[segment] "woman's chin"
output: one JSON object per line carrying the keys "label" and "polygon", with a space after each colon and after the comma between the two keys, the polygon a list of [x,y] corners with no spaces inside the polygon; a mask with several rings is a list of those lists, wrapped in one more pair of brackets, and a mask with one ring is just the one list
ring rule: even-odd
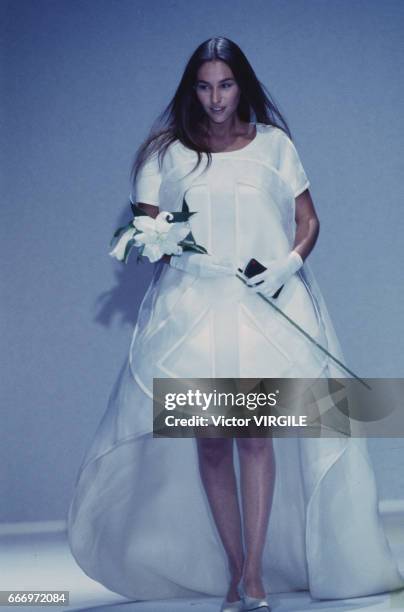
{"label": "woman's chin", "polygon": [[225,118],[226,118],[224,114],[219,114],[221,115],[209,115],[209,117],[210,121],[211,121],[218,124],[224,122]]}

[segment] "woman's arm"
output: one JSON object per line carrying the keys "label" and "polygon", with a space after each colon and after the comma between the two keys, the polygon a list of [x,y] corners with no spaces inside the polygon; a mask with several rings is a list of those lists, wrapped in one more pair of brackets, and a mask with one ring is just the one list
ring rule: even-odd
{"label": "woman's arm", "polygon": [[295,214],[296,228],[294,245],[292,251],[285,257],[268,262],[264,271],[248,279],[246,283],[253,291],[261,293],[265,296],[271,297],[275,296],[277,292],[301,267],[305,258],[309,255],[315,244],[319,233],[319,222],[308,188],[295,199]]}
{"label": "woman's arm", "polygon": [[[156,218],[160,211],[158,206],[144,203],[137,203],[137,206],[147,214],[153,218]],[[163,255],[164,256],[160,259],[169,265],[171,256],[169,255]]]}
{"label": "woman's arm", "polygon": [[302,259],[305,260],[312,250],[318,238],[320,225],[309,190],[307,189],[295,199],[296,206],[295,210],[296,232],[293,250],[299,253]]}
{"label": "woman's arm", "polygon": [[[171,255],[163,255],[162,260],[165,263],[176,269],[202,277],[216,277],[226,275],[234,275],[236,271],[236,267],[231,262],[226,259],[220,258],[213,256],[208,257],[204,254],[188,251],[182,253],[180,257],[176,256],[172,258]],[[148,215],[154,218],[159,214],[159,207],[155,205],[140,203],[136,205]]]}
{"label": "woman's arm", "polygon": [[159,210],[159,206],[150,204],[142,203],[136,203],[137,208],[138,207],[145,212],[150,216],[153,218],[156,218],[160,211]]}

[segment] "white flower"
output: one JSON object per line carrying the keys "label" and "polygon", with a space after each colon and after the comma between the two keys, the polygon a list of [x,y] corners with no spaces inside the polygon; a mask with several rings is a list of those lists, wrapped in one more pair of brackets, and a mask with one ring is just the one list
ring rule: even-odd
{"label": "white flower", "polygon": [[124,261],[124,255],[126,246],[128,242],[134,235],[136,231],[134,228],[130,228],[123,232],[114,248],[108,254],[120,261]]}
{"label": "white flower", "polygon": [[143,255],[149,258],[151,262],[157,261],[165,254],[172,255],[170,254],[178,255],[182,253],[182,247],[177,244],[191,231],[188,222],[176,222],[170,223],[166,220],[172,218],[172,214],[166,211],[162,211],[154,218],[147,216],[141,216],[135,217],[132,223],[136,229],[140,232],[135,235],[135,245],[140,247],[144,245]]}

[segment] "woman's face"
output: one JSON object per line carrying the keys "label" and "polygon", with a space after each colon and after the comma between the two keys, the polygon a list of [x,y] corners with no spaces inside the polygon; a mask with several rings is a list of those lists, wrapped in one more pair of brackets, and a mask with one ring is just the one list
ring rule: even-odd
{"label": "woman's face", "polygon": [[238,106],[241,93],[240,89],[229,66],[224,62],[220,60],[214,60],[203,63],[198,71],[195,86],[196,95],[210,120],[216,123],[223,123],[232,115],[236,112]]}

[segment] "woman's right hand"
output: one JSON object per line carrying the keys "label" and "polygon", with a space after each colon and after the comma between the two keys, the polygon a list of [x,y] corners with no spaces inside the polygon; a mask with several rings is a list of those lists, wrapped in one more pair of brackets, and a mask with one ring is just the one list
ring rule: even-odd
{"label": "woman's right hand", "polygon": [[213,255],[196,253],[191,251],[186,251],[179,255],[172,255],[170,258],[169,265],[174,268],[194,275],[200,277],[208,278],[235,275],[237,268],[230,260],[224,258],[220,258]]}

